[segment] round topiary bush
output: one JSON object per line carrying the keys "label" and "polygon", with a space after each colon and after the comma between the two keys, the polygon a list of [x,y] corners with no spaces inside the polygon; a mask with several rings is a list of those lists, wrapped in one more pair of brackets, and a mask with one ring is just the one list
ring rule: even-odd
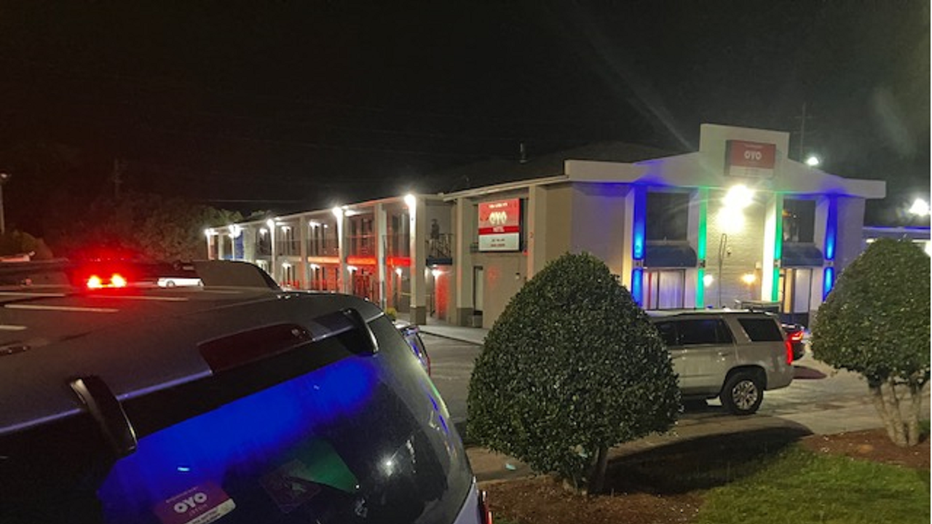
{"label": "round topiary bush", "polygon": [[889,436],[898,446],[914,445],[919,442],[922,390],[930,376],[930,258],[913,242],[882,239],[875,242],[840,274],[834,288],[818,311],[812,330],[812,348],[814,357],[835,367],[859,373],[866,378],[875,405],[884,422]]}
{"label": "round topiary bush", "polygon": [[534,277],[516,294],[489,332],[473,372],[469,388],[467,434],[482,445],[520,459],[539,472],[556,472],[579,490],[600,491],[609,447],[671,428],[680,409],[680,393],[668,352],[645,314],[603,262],[589,254],[567,254],[553,261]]}

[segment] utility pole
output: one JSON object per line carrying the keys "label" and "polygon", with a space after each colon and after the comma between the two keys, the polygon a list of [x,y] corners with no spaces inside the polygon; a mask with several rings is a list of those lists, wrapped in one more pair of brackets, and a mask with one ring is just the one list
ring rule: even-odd
{"label": "utility pole", "polygon": [[120,200],[120,188],[123,182],[122,175],[127,164],[118,158],[114,158],[113,169],[111,179],[114,189],[114,200]]}
{"label": "utility pole", "polygon": [[799,136],[798,159],[801,162],[805,160],[805,147],[806,125],[807,120],[812,119],[812,115],[807,115],[807,105],[805,101],[802,105],[801,115],[794,118],[800,120]]}

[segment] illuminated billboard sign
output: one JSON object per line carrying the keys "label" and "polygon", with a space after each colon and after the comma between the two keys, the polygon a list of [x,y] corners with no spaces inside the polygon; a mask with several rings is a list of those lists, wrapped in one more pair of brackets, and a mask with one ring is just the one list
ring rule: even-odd
{"label": "illuminated billboard sign", "polygon": [[727,140],[726,145],[726,175],[753,178],[772,178],[774,174],[776,155],[776,148],[774,144],[770,144],[735,140]]}
{"label": "illuminated billboard sign", "polygon": [[520,200],[516,198],[501,201],[485,202],[479,204],[479,251],[520,251],[520,223],[521,217]]}

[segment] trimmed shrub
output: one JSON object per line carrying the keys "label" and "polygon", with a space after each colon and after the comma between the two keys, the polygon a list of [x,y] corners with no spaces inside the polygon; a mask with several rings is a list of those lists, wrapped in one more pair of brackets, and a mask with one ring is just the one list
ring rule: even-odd
{"label": "trimmed shrub", "polygon": [[866,378],[876,408],[884,421],[888,435],[898,446],[913,445],[919,443],[922,390],[930,376],[930,258],[916,245],[908,241],[882,239],[875,242],[841,273],[833,290],[819,310],[813,325],[812,349],[815,357],[835,367],[857,372]]}
{"label": "trimmed shrub", "polygon": [[467,434],[478,443],[528,463],[535,471],[556,473],[579,491],[598,492],[601,488],[609,447],[671,428],[680,409],[680,394],[670,357],[653,325],[603,262],[589,254],[565,254],[533,277],[512,299],[487,336],[469,386]]}

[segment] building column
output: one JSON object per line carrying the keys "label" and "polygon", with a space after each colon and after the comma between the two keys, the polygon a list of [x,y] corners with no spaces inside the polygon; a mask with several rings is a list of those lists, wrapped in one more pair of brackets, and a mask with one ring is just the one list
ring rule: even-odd
{"label": "building column", "polygon": [[377,261],[378,281],[378,294],[379,306],[384,310],[387,304],[386,287],[386,279],[389,274],[386,265],[387,220],[387,214],[382,203],[375,204],[374,214],[375,228],[375,239],[377,247],[376,257]]}
{"label": "building column", "polygon": [[337,289],[342,293],[351,294],[350,284],[347,277],[347,257],[348,243],[345,236],[348,228],[347,227],[346,218],[342,208],[338,207],[334,207],[332,211],[334,215],[337,231],[337,242],[339,263],[339,267],[337,283]]}
{"label": "building column", "polygon": [[308,217],[303,215],[298,217],[298,224],[297,233],[299,236],[299,249],[300,263],[298,266],[297,277],[303,289],[310,289],[310,274],[307,259],[308,258],[309,228]]}
{"label": "building column", "polygon": [[258,227],[256,226],[247,226],[242,228],[241,234],[244,235],[243,246],[243,260],[255,264],[256,262],[256,238]]}
{"label": "building column", "polygon": [[427,232],[426,207],[424,197],[413,196],[405,199],[409,209],[409,244],[411,261],[410,270],[410,286],[411,298],[410,321],[415,324],[425,324],[427,319],[426,296],[427,287],[426,276],[426,252]]}
{"label": "building column", "polygon": [[225,237],[228,236],[228,233],[224,232],[216,234],[217,250],[217,256],[218,260],[224,260],[225,251],[224,246],[225,248]]}
{"label": "building column", "polygon": [[625,267],[631,269],[623,272],[623,282],[628,288],[634,300],[639,306],[643,305],[643,269],[646,250],[646,220],[647,186],[633,185],[626,196],[625,201],[625,231],[631,231],[631,240],[630,245],[625,246],[623,258]]}
{"label": "building column", "polygon": [[455,276],[455,290],[456,304],[455,321],[456,325],[471,326],[476,306],[473,302],[474,298],[474,270],[472,261],[471,242],[477,226],[477,217],[473,210],[472,202],[467,198],[461,198],[456,199],[454,210],[454,241],[453,252]]}
{"label": "building column", "polygon": [[761,291],[760,300],[774,302],[779,301],[779,279],[781,266],[783,235],[783,194],[773,193],[769,197],[765,205],[765,217],[763,251],[761,270]]}
{"label": "building column", "polygon": [[[689,210],[688,240],[697,253],[697,266],[693,280],[695,288],[693,306],[698,309],[704,309],[706,305],[705,296],[705,279],[707,263],[708,223],[709,188],[700,188],[690,195]],[[693,272],[687,269],[687,275]],[[689,302],[684,302],[688,307]]]}
{"label": "building column", "polygon": [[527,268],[526,276],[529,280],[546,265],[546,241],[540,236],[546,232],[547,212],[547,189],[541,185],[529,187],[528,207],[527,214],[528,221],[527,228]]}

